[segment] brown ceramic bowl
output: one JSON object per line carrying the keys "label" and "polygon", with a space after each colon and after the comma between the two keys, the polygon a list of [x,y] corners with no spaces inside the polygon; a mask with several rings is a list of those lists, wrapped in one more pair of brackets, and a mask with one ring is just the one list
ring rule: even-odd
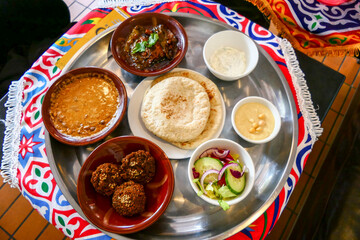
{"label": "brown ceramic bowl", "polygon": [[[77,195],[80,206],[88,220],[101,229],[111,232],[121,234],[127,234],[139,231],[148,227],[156,221],[165,211],[172,197],[174,186],[174,176],[172,166],[167,156],[157,145],[146,139],[140,137],[130,136],[122,136],[108,140],[95,149],[86,160],[80,170],[77,185]],[[96,192],[90,180],[92,172],[96,170],[97,167],[103,163],[119,163],[124,156],[138,150],[144,150],[149,151],[151,155],[155,158],[156,164],[156,172],[154,177],[149,183],[145,185],[146,203],[145,212],[140,215],[135,215],[131,217],[125,217],[118,214],[112,206],[111,197],[104,196]]]}
{"label": "brown ceramic bowl", "polygon": [[[44,124],[46,128],[52,137],[61,142],[70,145],[80,146],[94,143],[104,138],[112,132],[118,126],[124,115],[126,110],[127,104],[127,94],[126,89],[123,83],[118,76],[111,72],[105,69],[94,67],[84,67],[80,68],[74,69],[64,74],[57,79],[50,87],[45,95],[42,106],[42,116]],[[119,94],[119,103],[116,111],[113,118],[109,122],[104,129],[97,133],[87,136],[76,136],[64,134],[61,130],[57,129],[50,115],[51,95],[58,91],[60,87],[65,83],[65,81],[71,77],[81,76],[84,74],[88,74],[88,76],[105,76],[113,82]],[[76,101],[75,99],[70,99],[71,102]],[[93,98],[89,93],[89,98]],[[70,102],[69,109],[72,106]],[[98,103],[96,106],[100,106]]]}
{"label": "brown ceramic bowl", "polygon": [[[159,13],[142,13],[133,16],[129,18],[124,21],[117,27],[112,36],[111,41],[111,51],[114,58],[121,68],[135,75],[148,77],[149,76],[155,76],[169,71],[178,65],[184,57],[186,53],[188,46],[188,40],[187,35],[182,25],[178,21],[171,17],[167,15]],[[154,26],[154,22],[156,26],[158,24],[163,24],[172,31],[178,40],[177,46],[179,50],[178,54],[172,60],[168,62],[163,66],[162,65],[157,68],[153,70],[146,69],[142,70],[137,69],[129,64],[125,59],[124,54],[121,54],[120,49],[124,49],[123,48],[124,43],[135,26],[138,25],[146,27]]]}

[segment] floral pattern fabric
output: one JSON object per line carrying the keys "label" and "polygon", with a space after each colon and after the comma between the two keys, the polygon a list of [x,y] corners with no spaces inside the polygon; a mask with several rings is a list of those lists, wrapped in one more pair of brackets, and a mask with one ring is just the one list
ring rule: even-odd
{"label": "floral pattern fabric", "polygon": [[[21,192],[30,202],[35,209],[48,221],[70,238],[75,239],[112,239],[91,225],[76,212],[65,198],[58,186],[53,176],[48,162],[45,145],[44,127],[41,114],[41,107],[44,96],[51,83],[61,74],[61,69],[54,64],[94,26],[113,10],[111,7],[102,9],[94,9],[75,25],[47,50],[22,77],[24,84],[22,103],[22,111],[20,145],[20,149],[18,157],[19,162],[17,170],[17,177]],[[200,0],[153,4],[148,6],[122,7],[122,9],[130,15],[146,12],[181,12],[201,15],[219,20],[235,27],[248,35],[260,44],[275,61],[286,78],[291,89],[296,103],[298,118],[299,131],[298,144],[295,163],[285,185],[277,198],[261,216],[246,228],[229,239],[264,239],[274,226],[285,206],[298,180],[303,169],[314,142],[305,123],[303,115],[299,108],[297,96],[291,75],[287,67],[283,51],[276,36],[267,30],[238,14],[234,11],[212,1]]]}
{"label": "floral pattern fabric", "polygon": [[360,0],[350,0],[337,6],[329,6],[321,3],[316,0],[246,0],[256,5],[267,16],[271,19],[281,35],[289,40],[295,48],[309,55],[343,55],[347,54],[359,56],[360,46]]}

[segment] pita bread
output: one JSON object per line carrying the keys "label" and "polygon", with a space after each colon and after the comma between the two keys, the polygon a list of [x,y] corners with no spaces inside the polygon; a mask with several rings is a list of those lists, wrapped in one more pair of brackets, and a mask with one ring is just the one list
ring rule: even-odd
{"label": "pita bread", "polygon": [[141,117],[147,129],[157,136],[169,142],[183,142],[191,140],[195,138],[201,134],[205,128],[207,124],[210,112],[210,103],[208,95],[203,86],[201,86],[198,82],[188,78],[177,76],[164,79],[151,87],[145,92],[142,104],[141,111]]}
{"label": "pita bread", "polygon": [[151,86],[154,86],[165,79],[172,77],[182,77],[191,79],[199,83],[206,91],[209,98],[210,106],[210,112],[208,120],[204,129],[201,134],[194,138],[190,140],[186,141],[170,141],[170,143],[180,148],[185,149],[194,149],[202,143],[212,138],[218,130],[222,125],[223,120],[225,113],[223,107],[223,103],[221,94],[215,83],[214,83],[209,79],[197,72],[189,70],[181,70],[179,71],[173,71],[163,75],[157,78],[152,82]]}

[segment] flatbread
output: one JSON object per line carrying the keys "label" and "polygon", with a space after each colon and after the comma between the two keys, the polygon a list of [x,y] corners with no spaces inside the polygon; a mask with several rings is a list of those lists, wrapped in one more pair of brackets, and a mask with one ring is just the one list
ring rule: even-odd
{"label": "flatbread", "polygon": [[188,78],[179,76],[175,76],[164,79],[151,87],[145,92],[142,104],[141,111],[141,117],[147,129],[157,136],[169,142],[183,142],[191,140],[195,138],[201,134],[205,128],[207,124],[210,112],[210,103],[208,95],[203,86],[198,83],[198,82]]}
{"label": "flatbread", "polygon": [[170,141],[170,143],[180,148],[185,149],[194,149],[202,143],[212,138],[221,126],[223,121],[224,116],[224,112],[222,99],[221,94],[215,83],[214,83],[209,79],[197,72],[189,70],[182,70],[178,71],[173,71],[165,74],[157,78],[152,82],[151,86],[154,86],[165,79],[172,77],[183,77],[192,79],[199,83],[206,91],[209,98],[210,106],[210,112],[208,120],[204,129],[200,135],[195,138],[191,140],[185,141]]}

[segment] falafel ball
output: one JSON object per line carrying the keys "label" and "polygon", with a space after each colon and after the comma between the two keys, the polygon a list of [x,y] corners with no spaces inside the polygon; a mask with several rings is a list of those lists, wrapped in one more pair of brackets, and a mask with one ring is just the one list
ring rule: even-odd
{"label": "falafel ball", "polygon": [[151,181],[155,174],[155,170],[156,168],[155,164],[155,160],[149,152],[142,150],[138,150],[127,155],[122,159],[122,163],[121,167],[122,171],[121,175],[123,179],[127,180],[131,180],[138,183],[145,184]]}
{"label": "falafel ball", "polygon": [[104,163],[100,165],[99,165],[96,170],[92,173],[91,182],[97,192],[103,195],[107,196],[111,196],[114,192],[117,186],[121,184],[122,180],[120,172],[120,166],[116,164],[110,163]]}
{"label": "falafel ball", "polygon": [[146,201],[146,197],[143,185],[132,181],[124,182],[124,183],[117,187],[112,198],[112,205],[119,214],[125,216],[132,216],[144,212],[145,208]]}

